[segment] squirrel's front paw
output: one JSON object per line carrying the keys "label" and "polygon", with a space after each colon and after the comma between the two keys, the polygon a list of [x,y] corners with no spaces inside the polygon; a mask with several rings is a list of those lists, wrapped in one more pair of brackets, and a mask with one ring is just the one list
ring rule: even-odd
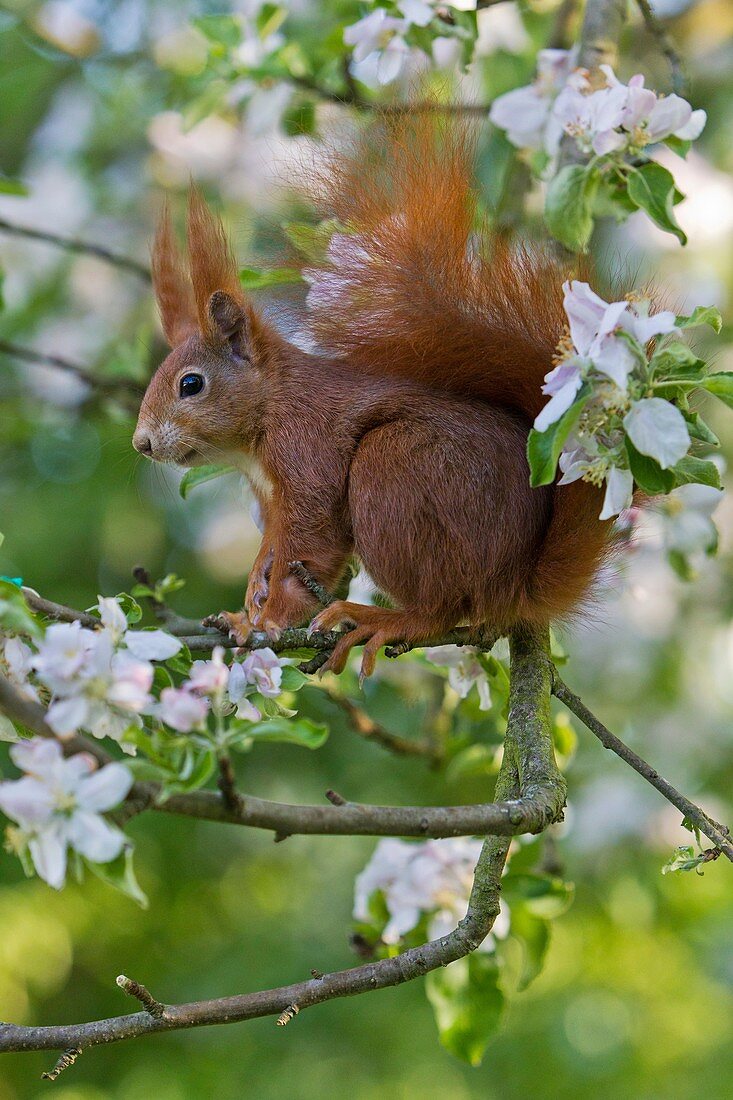
{"label": "squirrel's front paw", "polygon": [[235,612],[222,611],[218,614],[209,616],[203,620],[203,625],[217,629],[234,640],[239,647],[246,645],[254,629],[253,625],[245,611]]}

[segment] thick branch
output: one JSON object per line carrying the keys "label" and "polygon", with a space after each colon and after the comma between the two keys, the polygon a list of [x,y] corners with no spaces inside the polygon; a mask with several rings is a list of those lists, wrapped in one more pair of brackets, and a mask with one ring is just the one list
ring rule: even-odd
{"label": "thick branch", "polygon": [[42,242],[51,244],[71,253],[90,255],[116,267],[134,274],[148,282],[152,279],[149,269],[144,265],[130,258],[122,256],[103,246],[25,226],[20,226],[0,217],[0,232]]}
{"label": "thick branch", "polygon": [[605,727],[555,673],[553,687],[553,694],[572,711],[601,742],[604,746],[615,753],[653,786],[673,805],[733,863],[733,845],[728,827],[713,820],[699,807],[678,791],[651,766]]}
{"label": "thick branch", "polygon": [[[502,873],[509,845],[508,837],[490,837],[485,841],[476,867],[474,882],[466,915],[455,930],[448,935],[408,950],[397,956],[279,988],[211,1000],[171,1006],[164,1005],[144,990],[157,1012],[144,1011],[125,1016],[79,1024],[44,1027],[0,1025],[0,1052],[70,1049],[83,1050],[95,1045],[120,1041],[152,1033],[243,1021],[265,1016],[292,1017],[306,1008],[330,1000],[385,988],[413,980],[465,956],[476,949],[490,931],[498,913]],[[518,791],[518,777],[511,750],[506,752],[497,782],[497,792],[507,803]]]}

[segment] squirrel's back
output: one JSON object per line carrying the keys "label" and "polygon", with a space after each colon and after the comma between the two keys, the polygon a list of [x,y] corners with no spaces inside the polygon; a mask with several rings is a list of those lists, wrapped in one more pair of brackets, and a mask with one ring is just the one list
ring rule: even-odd
{"label": "squirrel's back", "polygon": [[[365,372],[411,378],[440,391],[461,394],[520,411],[529,426],[546,400],[540,389],[566,327],[562,286],[568,272],[548,251],[515,245],[488,228],[479,213],[473,178],[475,146],[471,130],[451,117],[438,122],[426,113],[409,120],[381,119],[378,126],[330,155],[314,172],[314,194],[321,211],[339,224],[323,261],[303,272],[309,281],[309,327],[320,348],[329,355],[343,357]],[[527,622],[567,616],[584,597],[612,541],[611,524],[597,520],[602,505],[598,489],[583,482],[554,488],[552,516],[537,562],[528,563],[526,591],[518,615]]]}

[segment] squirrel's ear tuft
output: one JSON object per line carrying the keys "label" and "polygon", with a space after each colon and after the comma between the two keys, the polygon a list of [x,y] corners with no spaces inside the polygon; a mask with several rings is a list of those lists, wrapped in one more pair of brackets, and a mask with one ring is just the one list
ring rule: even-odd
{"label": "squirrel's ear tuft", "polygon": [[243,302],[237,267],[221,220],[212,213],[199,190],[192,186],[189,193],[188,226],[188,244],[191,278],[200,326],[204,335],[216,339],[220,336],[218,326],[212,327],[212,319],[210,310],[211,300],[217,292],[222,292],[235,301]]}
{"label": "squirrel's ear tuft", "polygon": [[191,281],[185,269],[172,226],[169,207],[166,201],[160,218],[152,250],[152,280],[166,339],[171,347],[177,346],[195,329],[197,321],[196,308]]}
{"label": "squirrel's ear tuft", "polygon": [[234,353],[241,359],[248,359],[251,332],[247,307],[240,298],[220,290],[213,293],[209,299],[207,309],[208,328],[211,333],[228,342]]}

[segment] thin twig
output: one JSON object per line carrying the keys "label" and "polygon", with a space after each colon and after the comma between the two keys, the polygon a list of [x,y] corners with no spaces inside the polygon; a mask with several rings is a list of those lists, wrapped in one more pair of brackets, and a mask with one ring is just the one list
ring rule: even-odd
{"label": "thin twig", "polygon": [[311,593],[318,601],[322,607],[327,607],[335,601],[335,597],[326,590],[310,572],[302,561],[293,561],[288,563],[289,570]]}
{"label": "thin twig", "polygon": [[571,710],[601,742],[604,746],[615,753],[656,789],[673,805],[733,863],[733,850],[729,828],[713,820],[699,807],[682,794],[636,753],[606,728],[555,673],[552,693]]}
{"label": "thin twig", "polygon": [[435,763],[440,763],[443,757],[441,749],[427,740],[413,740],[402,737],[387,730],[350,699],[322,682],[322,689],[331,701],[345,713],[353,730],[364,739],[373,741],[399,755],[426,757]]}
{"label": "thin twig", "polygon": [[131,397],[143,395],[143,387],[131,380],[101,378],[80,364],[56,355],[40,352],[34,349],[5,340],[0,340],[0,353],[7,355],[25,362],[46,366],[61,370],[72,375],[100,392],[131,395]]}
{"label": "thin twig", "polygon": [[56,1080],[64,1070],[74,1065],[77,1059],[82,1053],[82,1048],[70,1047],[61,1054],[52,1070],[41,1073],[41,1078],[52,1082]]}
{"label": "thin twig", "polygon": [[682,96],[687,96],[689,89],[689,79],[681,56],[668,33],[657,16],[648,0],[635,0],[643,18],[646,27],[651,36],[656,39],[660,50],[667,60],[670,70],[671,83],[674,92]]}
{"label": "thin twig", "polygon": [[69,623],[77,621],[87,628],[96,629],[101,626],[100,619],[85,611],[80,611],[46,599],[40,596],[32,589],[23,586],[21,590],[27,604],[33,610],[52,620]]}
{"label": "thin twig", "polygon": [[51,244],[67,252],[90,255],[118,268],[129,272],[148,282],[152,279],[150,270],[144,265],[135,260],[118,254],[104,246],[13,223],[0,217],[0,231],[12,235]]}
{"label": "thin twig", "polygon": [[218,759],[219,776],[217,785],[227,809],[238,813],[242,808],[242,798],[237,789],[235,772],[230,757],[226,754],[221,754]]}
{"label": "thin twig", "polygon": [[121,974],[116,979],[116,983],[125,993],[139,1001],[149,1015],[157,1019],[163,1018],[165,1011],[165,1005],[155,999],[146,987],[133,979]]}

